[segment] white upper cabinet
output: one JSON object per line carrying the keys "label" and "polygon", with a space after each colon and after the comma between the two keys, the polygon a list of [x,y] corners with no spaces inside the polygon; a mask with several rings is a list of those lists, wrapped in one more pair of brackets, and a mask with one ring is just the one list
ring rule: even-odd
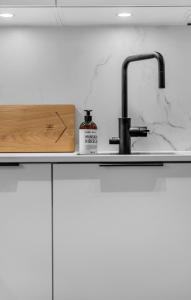
{"label": "white upper cabinet", "polygon": [[3,6],[3,7],[10,6],[14,7],[21,6],[25,7],[36,6],[55,6],[55,0],[0,0],[0,7]]}
{"label": "white upper cabinet", "polygon": [[58,6],[191,6],[191,0],[58,0],[57,2]]}
{"label": "white upper cabinet", "polygon": [[[191,23],[191,0],[0,0],[0,12],[11,12],[14,16],[14,18],[6,19],[0,18],[0,26],[5,26],[9,25],[16,26],[25,26],[29,25],[44,26],[72,26],[107,25],[140,25],[138,26],[147,25],[151,26],[166,25],[187,26],[188,23]],[[117,18],[118,14],[122,12],[127,12],[131,14],[131,18]]]}
{"label": "white upper cabinet", "polygon": [[[136,6],[132,7],[63,7],[57,8],[57,12],[60,17],[56,19],[63,25],[74,25],[78,26],[82,25],[86,26],[91,25],[111,25],[134,26],[138,25],[141,26],[148,25],[152,26],[165,25],[187,26],[187,23],[191,23],[191,7],[143,7]],[[131,13],[131,18],[121,18],[117,17],[119,13],[123,12]]]}
{"label": "white upper cabinet", "polygon": [[[30,25],[35,26],[71,26],[108,25],[123,25],[121,26],[137,25],[141,26],[146,25],[152,26],[165,25],[187,26],[187,23],[191,23],[191,7],[142,7],[138,6],[130,7],[71,7],[66,7],[12,7],[6,10],[7,12],[11,12],[15,17],[8,19],[0,18],[0,26],[5,26],[9,25],[16,26],[26,26]],[[131,18],[120,18],[116,16],[122,12],[127,12],[132,14]],[[5,9],[0,7],[0,11],[4,12]]]}

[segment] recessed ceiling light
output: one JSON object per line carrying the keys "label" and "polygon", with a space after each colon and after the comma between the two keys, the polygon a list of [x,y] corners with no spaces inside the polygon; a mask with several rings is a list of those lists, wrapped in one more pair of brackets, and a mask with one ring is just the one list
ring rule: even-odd
{"label": "recessed ceiling light", "polygon": [[131,17],[133,15],[131,13],[123,12],[121,13],[120,13],[116,16],[123,18]]}
{"label": "recessed ceiling light", "polygon": [[14,15],[11,13],[0,13],[0,17],[5,18],[12,18]]}

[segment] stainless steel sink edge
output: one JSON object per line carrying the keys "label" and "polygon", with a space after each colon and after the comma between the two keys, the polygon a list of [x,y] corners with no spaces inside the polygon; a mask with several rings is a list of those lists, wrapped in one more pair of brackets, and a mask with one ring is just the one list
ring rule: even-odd
{"label": "stainless steel sink edge", "polygon": [[[149,156],[147,155],[154,156],[168,156],[181,155],[191,155],[191,152],[189,151],[144,151],[142,152],[136,151],[126,155],[131,156],[135,156],[137,155],[142,156]],[[104,155],[108,156],[118,156],[121,154],[119,154],[116,152],[100,152],[95,155],[104,156]],[[124,154],[121,156],[125,156],[125,154]]]}

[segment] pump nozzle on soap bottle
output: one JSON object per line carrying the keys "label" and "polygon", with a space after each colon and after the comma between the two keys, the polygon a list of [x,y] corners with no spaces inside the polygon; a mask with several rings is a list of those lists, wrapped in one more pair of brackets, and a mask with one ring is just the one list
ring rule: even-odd
{"label": "pump nozzle on soap bottle", "polygon": [[84,119],[86,123],[90,123],[92,121],[92,117],[91,114],[92,110],[83,110],[86,112],[86,116],[85,114]]}
{"label": "pump nozzle on soap bottle", "polygon": [[97,126],[92,120],[92,116],[91,114],[92,110],[84,110],[86,113],[84,117],[84,122],[81,123],[79,130],[79,150],[80,154],[96,154],[97,152]]}

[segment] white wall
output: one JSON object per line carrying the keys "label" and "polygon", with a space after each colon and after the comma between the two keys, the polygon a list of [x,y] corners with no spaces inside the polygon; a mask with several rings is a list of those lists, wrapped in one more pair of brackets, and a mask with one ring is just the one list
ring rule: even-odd
{"label": "white wall", "polygon": [[133,148],[137,150],[191,150],[191,29],[182,27],[160,27],[156,28],[122,27],[90,27],[40,28],[35,27],[0,28],[0,104],[30,104],[72,103],[77,106],[78,116],[77,125],[82,119],[84,108],[94,108],[95,119],[99,127],[100,142],[99,150],[108,150],[117,149],[116,146],[108,146],[108,139],[113,136],[117,136],[118,124],[117,118],[120,117],[121,103],[121,66],[124,59],[129,55],[155,51],[159,51],[164,55],[166,63],[166,70],[167,88],[163,91],[158,91],[157,64],[154,60],[136,63],[130,66],[129,99],[130,114],[133,119],[133,125],[148,125],[151,132],[148,138],[139,138]]}

